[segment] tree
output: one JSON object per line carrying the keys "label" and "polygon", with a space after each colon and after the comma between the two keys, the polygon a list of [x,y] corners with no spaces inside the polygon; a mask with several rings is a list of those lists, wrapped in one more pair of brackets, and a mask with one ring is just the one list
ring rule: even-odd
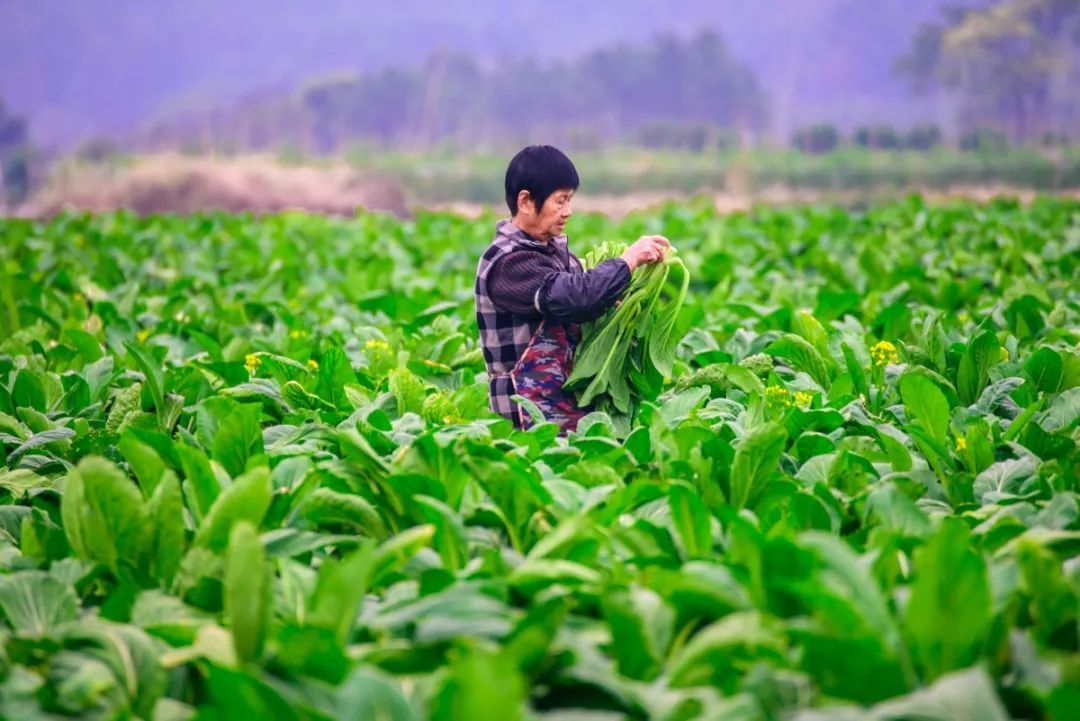
{"label": "tree", "polygon": [[[962,129],[969,132],[988,123],[1018,141],[1041,136],[1053,123],[1054,88],[1067,97],[1058,100],[1075,100],[1077,82],[1072,83],[1080,34],[1080,0],[999,0],[985,7],[976,9],[947,8],[943,22],[924,25],[914,38],[911,52],[897,62],[896,71],[910,79],[914,91],[922,93],[937,86],[953,94],[959,102],[959,118]],[[1058,124],[1068,125],[1076,122],[1075,108],[1070,116],[1057,118]]]}
{"label": "tree", "polygon": [[530,137],[599,137],[614,140],[639,137],[644,127],[661,123],[681,126],[679,145],[692,149],[705,147],[713,131],[726,130],[738,135],[766,125],[768,103],[755,75],[734,58],[720,34],[707,30],[689,37],[663,36],[644,46],[619,45],[594,51],[574,60],[543,66],[530,59],[501,63],[485,69],[468,56],[438,51],[421,68],[392,67],[378,72],[325,79],[306,85],[292,100],[261,97],[249,104],[240,103],[222,114],[227,122],[208,122],[208,114],[184,120],[163,136],[182,143],[186,137],[208,128],[212,137],[198,136],[204,145],[248,147],[254,142],[273,145],[300,141],[314,152],[333,152],[367,139],[384,144],[429,147],[448,142],[474,147],[483,143],[515,143]]}
{"label": "tree", "polygon": [[798,131],[793,139],[793,145],[798,149],[804,152],[814,154],[823,154],[831,152],[839,145],[840,139],[839,133],[832,124],[817,124]]}
{"label": "tree", "polygon": [[6,196],[8,204],[14,206],[26,199],[30,189],[30,162],[31,158],[26,120],[7,111],[4,104],[0,101],[0,191]]}

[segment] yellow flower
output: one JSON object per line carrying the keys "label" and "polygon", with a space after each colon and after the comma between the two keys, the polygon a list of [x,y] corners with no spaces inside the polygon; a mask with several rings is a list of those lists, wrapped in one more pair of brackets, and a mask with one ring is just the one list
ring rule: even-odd
{"label": "yellow flower", "polygon": [[773,405],[786,407],[791,406],[792,402],[789,391],[784,386],[770,386],[765,389],[766,399],[767,403]]}
{"label": "yellow flower", "polygon": [[308,368],[312,371],[318,371],[319,365],[317,361],[313,359],[309,359],[307,362]]}
{"label": "yellow flower", "polygon": [[799,406],[805,408],[809,407],[813,400],[813,394],[805,391],[800,391],[795,394],[795,403]]}
{"label": "yellow flower", "polygon": [[150,334],[150,329],[142,329],[137,332],[136,335],[137,340],[141,343],[144,343]]}
{"label": "yellow flower", "polygon": [[262,362],[257,354],[252,353],[245,356],[245,367],[249,374],[254,374]]}
{"label": "yellow flower", "polygon": [[290,337],[293,339],[300,339],[306,336],[307,332],[301,329],[295,329],[290,332]]}
{"label": "yellow flower", "polygon": [[365,350],[382,351],[389,350],[389,345],[386,341],[379,339],[369,339],[365,344]]}
{"label": "yellow flower", "polygon": [[962,437],[958,437],[956,440],[956,448],[957,452],[963,452],[967,447],[966,438]]}
{"label": "yellow flower", "polygon": [[452,369],[448,365],[441,363],[428,359],[424,359],[424,364],[429,367],[445,372],[451,372]]}
{"label": "yellow flower", "polygon": [[887,365],[899,363],[900,357],[894,344],[888,341],[883,340],[874,345],[870,350],[871,356],[875,365],[879,367],[883,367]]}
{"label": "yellow flower", "polygon": [[962,323],[967,323],[970,319],[970,314],[965,311],[961,311],[958,315],[958,320]]}

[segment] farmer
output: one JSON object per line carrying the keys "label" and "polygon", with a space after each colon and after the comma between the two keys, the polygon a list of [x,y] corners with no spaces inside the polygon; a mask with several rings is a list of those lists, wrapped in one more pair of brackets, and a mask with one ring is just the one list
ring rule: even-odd
{"label": "farmer", "polygon": [[642,236],[620,258],[606,260],[587,273],[568,247],[564,228],[572,213],[571,202],[580,180],[573,164],[565,154],[551,146],[529,146],[520,151],[510,162],[505,175],[505,198],[512,218],[497,221],[494,240],[479,261],[475,285],[476,310],[482,348],[489,376],[490,408],[524,429],[531,424],[531,416],[511,397],[517,394],[535,403],[547,420],[557,423],[564,431],[576,429],[577,423],[590,409],[578,407],[573,394],[562,388],[571,371],[574,351],[581,338],[579,324],[599,318],[621,298],[637,265],[660,261],[670,244],[662,236]]}

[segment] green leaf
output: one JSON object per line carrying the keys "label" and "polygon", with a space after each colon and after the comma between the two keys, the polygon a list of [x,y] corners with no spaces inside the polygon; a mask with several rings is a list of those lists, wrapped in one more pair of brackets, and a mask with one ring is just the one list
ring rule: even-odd
{"label": "green leaf", "polygon": [[73,588],[43,571],[25,570],[0,576],[0,609],[11,626],[16,632],[38,637],[52,634],[60,624],[77,619],[78,599]]}
{"label": "green leaf", "polygon": [[339,684],[349,672],[351,662],[332,631],[311,626],[297,626],[291,623],[286,623],[274,633],[275,665],[280,665],[296,676],[312,677],[333,684]]}
{"label": "green leaf", "polygon": [[186,548],[186,534],[183,519],[183,501],[179,482],[172,471],[167,471],[163,475],[146,506],[146,510],[153,538],[152,545],[152,575],[166,588],[170,587]]}
{"label": "green leaf", "polygon": [[300,510],[302,517],[317,527],[340,530],[361,535],[368,535],[380,541],[386,534],[386,527],[376,508],[362,495],[341,493],[325,487],[317,489],[306,497]]}
{"label": "green leaf", "polygon": [[511,396],[511,400],[521,406],[527,413],[533,424],[541,424],[546,422],[545,416],[536,403],[529,399],[516,394]]}
{"label": "green leaf", "polygon": [[929,534],[931,529],[928,516],[893,483],[883,483],[872,491],[867,499],[864,513],[868,524],[872,519],[889,531],[901,536],[922,538]]}
{"label": "green leaf", "polygon": [[690,277],[686,267],[678,258],[667,263],[668,279],[677,278],[678,288],[673,298],[663,302],[663,308],[655,319],[648,336],[649,357],[658,372],[663,377],[671,374],[679,338],[674,332],[675,325],[688,293]]}
{"label": "green leaf", "polygon": [[850,345],[846,343],[842,343],[841,348],[844,355],[846,369],[852,380],[853,389],[856,394],[864,396],[868,394],[868,384],[863,366],[857,358]]}
{"label": "green leaf", "polygon": [[442,687],[432,702],[430,721],[457,721],[464,718],[473,721],[523,721],[527,688],[524,680],[516,669],[508,665],[499,654],[481,648],[477,645],[469,645],[452,655]]}
{"label": "green leaf", "polygon": [[185,488],[188,498],[188,506],[197,521],[201,521],[219,496],[222,489],[221,484],[204,453],[195,447],[182,442],[175,445],[175,451],[180,461],[186,480]]}
{"label": "green leaf", "polygon": [[898,386],[906,410],[911,419],[918,423],[940,443],[946,443],[950,416],[949,405],[944,393],[931,381],[922,375],[914,374],[905,374],[900,380]]}
{"label": "green leaf", "polygon": [[435,534],[435,527],[431,525],[420,525],[409,528],[382,542],[374,552],[373,560],[372,583],[378,583],[386,576],[395,572],[410,560],[423,548],[431,544]]}
{"label": "green leaf", "polygon": [[601,599],[601,611],[611,630],[613,652],[620,674],[633,679],[647,681],[656,677],[662,669],[673,634],[675,614],[659,595],[650,589],[635,587],[609,589]]}
{"label": "green leaf", "polygon": [[957,389],[962,403],[969,405],[975,402],[988,382],[990,368],[999,363],[1000,344],[995,333],[991,331],[985,331],[969,343],[961,359],[957,374]]}
{"label": "green leaf", "polygon": [[351,407],[346,396],[345,387],[350,384],[355,384],[357,380],[356,374],[351,365],[349,358],[341,348],[334,346],[325,351],[319,361],[318,381],[315,390],[315,394],[335,407],[341,409],[347,409]]}
{"label": "green leaf", "polygon": [[241,403],[229,398],[219,396],[206,399],[197,407],[200,441],[204,447],[210,449],[211,458],[220,463],[231,476],[236,477],[246,470],[249,459],[263,453],[263,438],[259,422],[262,412],[261,404]]}
{"label": "green leaf", "polygon": [[1034,620],[1037,638],[1045,644],[1052,645],[1053,639],[1060,633],[1070,633],[1075,629],[1080,603],[1074,590],[1070,588],[1065,579],[1062,563],[1055,553],[1035,540],[1021,537],[1016,547],[1016,559],[1027,595],[1030,599],[1030,613]]}
{"label": "green leaf", "polygon": [[811,312],[804,310],[796,312],[793,321],[793,331],[812,345],[827,365],[835,365],[832,360],[828,344],[828,334],[820,322]]}
{"label": "green leaf", "polygon": [[783,335],[767,347],[767,352],[776,357],[783,358],[791,362],[794,368],[808,373],[821,387],[827,391],[831,385],[831,381],[828,367],[822,356],[812,345],[802,338],[796,335],[789,333]]}
{"label": "green leaf", "polygon": [[755,611],[732,613],[695,634],[681,651],[673,656],[669,664],[670,685],[673,689],[708,684],[712,684],[727,692],[732,692],[743,672],[752,663],[783,663],[786,644],[782,633],[764,616]]}
{"label": "green leaf", "polygon": [[1006,308],[1004,314],[1010,329],[1018,339],[1027,339],[1038,334],[1046,325],[1041,305],[1037,299],[1030,295],[1023,295],[1011,302]]}
{"label": "green leaf", "polygon": [[600,584],[603,576],[595,569],[576,562],[561,559],[530,558],[514,569],[507,579],[511,586],[519,588],[525,593],[531,595],[538,592],[542,589],[555,584],[563,584],[569,586]]}
{"label": "green leaf", "polygon": [[[166,647],[162,642],[149,636],[140,629],[124,624],[117,624],[98,619],[89,618],[66,626],[63,631],[63,643],[66,647],[79,649],[76,676],[87,666],[87,660],[100,662],[112,676],[114,689],[119,692],[115,698],[118,709],[128,709],[136,717],[147,718],[158,700],[167,690],[168,680],[159,659]],[[71,677],[66,671],[53,667],[50,680],[64,687]],[[71,695],[81,705],[89,698],[82,692]],[[101,690],[97,683],[90,683],[84,691]]]}
{"label": "green leaf", "polygon": [[1080,419],[1080,387],[1067,390],[1055,396],[1051,401],[1045,412],[1041,413],[1036,421],[1041,428],[1049,433],[1053,433],[1063,429],[1071,429]]}
{"label": "green leaf", "polygon": [[1024,364],[1024,370],[1032,380],[1034,386],[1044,393],[1053,393],[1059,390],[1063,377],[1064,366],[1061,355],[1049,347],[1041,347],[1030,356]]}
{"label": "green leaf", "polygon": [[463,568],[468,560],[468,547],[465,527],[461,517],[443,502],[431,497],[423,495],[412,498],[418,505],[425,521],[435,526],[433,542],[443,562],[444,568],[452,573],[456,573]]}
{"label": "green leaf", "polygon": [[131,624],[146,630],[149,634],[162,639],[174,646],[189,646],[194,643],[200,629],[211,624],[213,620],[213,616],[187,605],[178,598],[159,590],[145,590],[138,595],[131,610]]}
{"label": "green leaf", "polygon": [[150,390],[157,414],[160,429],[164,432],[169,431],[165,424],[165,388],[164,375],[160,365],[153,357],[148,350],[132,342],[126,342],[124,346],[145,378]]}
{"label": "green leaf", "polygon": [[118,449],[124,457],[136,477],[145,497],[149,497],[153,494],[166,469],[165,465],[153,448],[137,439],[133,434],[126,432],[121,436],[118,445]]}
{"label": "green leaf", "polygon": [[882,720],[904,718],[932,721],[954,721],[958,719],[968,719],[982,721],[1008,721],[1009,717],[997,694],[994,684],[983,668],[972,668],[944,676],[927,689],[918,691],[900,699],[882,704],[875,708],[876,717]]}
{"label": "green leaf", "polygon": [[49,405],[44,386],[40,376],[36,373],[28,369],[18,371],[11,389],[12,402],[15,407],[20,407],[38,409],[45,411],[49,410]]}
{"label": "green leaf", "polygon": [[905,615],[905,627],[914,658],[930,679],[938,678],[947,672],[969,666],[979,657],[986,642],[991,618],[990,588],[984,559],[972,548],[969,531],[963,520],[956,518],[944,518],[936,534],[922,547],[916,550],[914,559],[915,577]]}
{"label": "green leaf", "polygon": [[1023,385],[1025,381],[1019,377],[1007,377],[990,384],[985,388],[976,404],[972,406],[973,410],[985,415],[992,415],[1009,399],[1011,394]]}
{"label": "green leaf", "polygon": [[984,668],[976,667],[943,676],[930,686],[901,697],[881,703],[865,711],[851,707],[825,707],[819,710],[808,710],[795,714],[792,721],[947,721],[1009,721],[1010,717],[999,698],[993,683]]}
{"label": "green leaf", "polygon": [[973,492],[977,501],[983,505],[1039,495],[1041,491],[1035,482],[1037,471],[1037,460],[1030,455],[1017,459],[1008,459],[993,463],[976,477],[973,486]]}
{"label": "green leaf", "polygon": [[54,488],[59,484],[53,479],[40,475],[29,469],[20,468],[12,470],[4,469],[0,471],[0,488],[7,490],[16,499],[20,498],[27,492],[41,488]]}
{"label": "green leaf", "polygon": [[114,370],[114,359],[110,356],[106,356],[85,366],[81,375],[87,385],[87,391],[90,402],[95,403],[101,400],[106,390],[112,382],[116,374]]}
{"label": "green leaf", "polygon": [[705,387],[695,387],[675,394],[666,400],[660,409],[660,416],[666,424],[671,425],[686,417],[703,406],[709,400],[709,389]]}
{"label": "green leaf", "polygon": [[736,449],[731,472],[731,493],[730,504],[736,508],[743,508],[750,504],[764,491],[764,487],[775,471],[787,439],[787,433],[784,427],[776,423],[769,423],[757,426],[749,431],[743,438]]}
{"label": "green leaf", "polygon": [[143,508],[143,497],[137,486],[125,476],[115,464],[100,457],[87,457],[67,475],[61,500],[61,511],[65,532],[72,548],[78,556],[86,560],[103,563],[116,572],[121,565],[140,568],[150,546],[148,520]]}
{"label": "green leaf", "polygon": [[245,520],[258,528],[269,507],[272,493],[269,469],[264,466],[259,466],[246,473],[236,480],[218,496],[200,525],[194,539],[194,545],[208,548],[216,552],[226,549],[233,526]]}
{"label": "green leaf", "polygon": [[224,592],[225,614],[228,618],[237,657],[244,662],[254,662],[260,659],[266,641],[271,612],[272,588],[270,572],[263,546],[254,526],[244,520],[233,526],[230,536],[225,571]]}
{"label": "green leaf", "polygon": [[383,721],[418,721],[398,684],[392,677],[375,669],[360,666],[353,669],[338,691],[337,713],[333,717],[342,721],[368,721],[372,719]]}
{"label": "green leaf", "polygon": [[76,435],[75,431],[69,428],[59,428],[36,433],[20,445],[8,455],[7,460],[8,467],[13,467],[23,456],[31,450],[53,443],[60,442],[72,438]]}
{"label": "green leaf", "polygon": [[333,631],[339,644],[344,645],[348,643],[351,632],[356,620],[358,608],[371,580],[375,567],[375,556],[373,543],[367,542],[340,561],[326,560],[319,569],[317,583],[310,605],[310,615],[304,620],[311,625]]}
{"label": "green leaf", "polygon": [[398,414],[403,415],[410,412],[420,414],[425,396],[425,385],[422,379],[407,368],[399,367],[391,371],[388,377],[389,389],[396,401]]}
{"label": "green leaf", "polygon": [[706,558],[712,556],[712,538],[709,512],[697,492],[682,482],[672,482],[668,492],[668,500],[674,523],[688,558]]}

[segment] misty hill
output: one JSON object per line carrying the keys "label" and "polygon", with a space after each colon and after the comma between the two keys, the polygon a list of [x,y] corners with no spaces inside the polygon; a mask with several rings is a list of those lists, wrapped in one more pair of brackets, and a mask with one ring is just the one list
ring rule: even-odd
{"label": "misty hill", "polygon": [[719,30],[735,57],[750,67],[772,104],[771,130],[785,137],[794,126],[825,119],[845,127],[884,120],[900,124],[933,117],[892,74],[892,62],[906,50],[919,23],[935,18],[947,0],[741,0],[597,1],[563,0],[510,4],[485,0],[398,0],[391,4],[325,0],[310,5],[281,0],[117,0],[92,4],[79,0],[0,0],[0,96],[13,108],[29,115],[36,138],[47,143],[70,143],[96,134],[121,133],[181,110],[225,105],[250,92],[293,88],[321,76],[399,66],[418,66],[437,51],[467,53],[489,67],[529,56],[542,63],[573,60],[590,51],[620,44],[644,44],[663,31],[687,36],[702,27]]}

